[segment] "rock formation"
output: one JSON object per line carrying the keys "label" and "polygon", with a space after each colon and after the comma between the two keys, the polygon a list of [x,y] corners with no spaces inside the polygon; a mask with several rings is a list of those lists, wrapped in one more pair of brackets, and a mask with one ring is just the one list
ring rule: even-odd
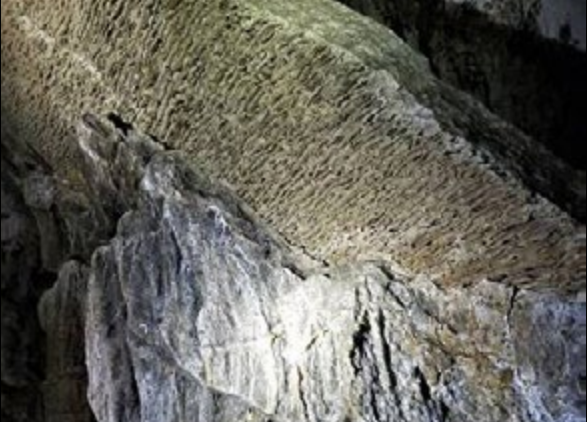
{"label": "rock formation", "polygon": [[548,148],[487,110],[479,101],[437,79],[426,60],[389,30],[331,0],[85,1],[7,0],[2,5],[2,417],[8,421],[58,422],[585,422],[585,174],[563,154],[557,157]]}
{"label": "rock formation", "polygon": [[[585,334],[585,298],[565,298],[549,293],[534,293],[488,281],[467,288],[443,287],[424,277],[410,278],[381,263],[360,263],[343,267],[312,268],[254,216],[230,190],[189,165],[184,155],[165,151],[150,138],[131,133],[125,134],[89,116],[80,132],[88,176],[85,203],[101,205],[91,211],[110,220],[117,233],[98,248],[87,264],[72,261],[65,265],[54,288],[43,299],[39,312],[49,334],[45,397],[45,420],[91,421],[80,400],[85,389],[84,343],[89,374],[89,400],[98,421],[158,422],[315,421],[474,421],[483,415],[483,421],[579,421],[584,414]],[[57,194],[53,204],[61,218],[70,219],[62,204],[62,194]]]}
{"label": "rock formation", "polygon": [[[48,1],[25,2],[13,0],[2,5],[3,34],[2,115],[17,139],[28,139],[61,174],[73,181],[81,177],[71,127],[87,110],[105,114],[112,111],[158,137],[168,147],[185,151],[212,175],[229,183],[269,225],[317,260],[336,264],[368,260],[390,260],[415,275],[425,273],[447,284],[470,284],[486,278],[545,289],[554,284],[573,291],[581,288],[585,273],[583,230],[575,222],[585,220],[585,174],[558,160],[521,132],[492,115],[477,102],[435,79],[423,58],[387,30],[329,0],[271,1],[197,1],[188,3],[128,1],[106,3],[85,1],[69,4],[66,10]],[[37,98],[35,110],[25,106],[31,98]],[[551,204],[569,211],[574,219]]]}

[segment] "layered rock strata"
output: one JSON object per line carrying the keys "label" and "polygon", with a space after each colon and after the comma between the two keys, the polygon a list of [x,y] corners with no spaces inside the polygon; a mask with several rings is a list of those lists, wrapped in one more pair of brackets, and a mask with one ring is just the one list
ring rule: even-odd
{"label": "layered rock strata", "polygon": [[581,222],[585,216],[585,177],[529,138],[487,111],[478,102],[434,79],[424,59],[386,29],[329,0],[249,0],[169,2],[117,1],[107,3],[91,1],[66,2],[13,0],[2,3],[2,118],[16,138],[30,140],[49,162],[73,183],[83,180],[71,128],[84,111],[114,112],[152,133],[171,148],[184,151],[211,174],[231,184],[259,215],[294,245],[317,259],[334,265],[367,260],[393,261],[413,276],[424,275],[447,285],[466,285],[490,279],[535,289],[581,291],[585,278],[585,230]]}

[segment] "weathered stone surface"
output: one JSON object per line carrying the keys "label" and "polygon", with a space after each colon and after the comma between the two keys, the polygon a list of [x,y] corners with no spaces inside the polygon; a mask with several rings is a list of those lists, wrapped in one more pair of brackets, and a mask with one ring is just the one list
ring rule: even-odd
{"label": "weathered stone surface", "polygon": [[[578,422],[585,420],[585,300],[523,291],[488,281],[469,288],[444,288],[424,278],[410,279],[394,273],[383,264],[365,264],[326,269],[310,274],[272,233],[268,232],[235,196],[188,165],[183,156],[158,150],[150,140],[133,137],[122,142],[103,134],[106,128],[92,119],[94,131],[84,128],[82,144],[92,169],[94,192],[103,192],[116,203],[125,201],[136,206],[121,218],[115,239],[95,253],[90,271],[86,330],[91,402],[100,422],[245,421],[395,422],[444,421]],[[117,193],[112,189],[121,170],[126,172],[122,185],[139,187]],[[104,160],[115,155],[126,159]]]}
{"label": "weathered stone surface", "polygon": [[[423,274],[448,284],[463,285],[488,278],[539,289],[565,289],[573,293],[584,288],[585,229],[553,203],[585,219],[585,174],[573,170],[469,98],[434,80],[425,60],[387,30],[328,0],[161,1],[69,2],[11,0],[2,3],[2,119],[20,139],[30,139],[49,161],[73,182],[83,180],[69,126],[84,110],[116,111],[202,164],[210,173],[229,182],[262,217],[294,245],[331,264],[371,260],[394,261],[413,275]],[[34,97],[35,107],[26,106]]]}
{"label": "weathered stone surface", "polygon": [[[531,420],[548,421],[548,414],[552,414],[555,421],[585,421],[586,407],[585,385],[586,375],[585,343],[586,329],[586,312],[584,295],[575,304],[542,299],[532,295],[525,295],[520,298],[511,314],[513,336],[518,356],[519,374],[518,382],[528,404]],[[565,397],[564,401],[559,401],[560,397]]]}
{"label": "weathered stone surface", "polygon": [[[87,386],[89,403],[98,422],[350,422],[581,422],[585,420],[585,293],[574,296],[522,290],[488,280],[468,286],[445,286],[426,277],[398,273],[389,263],[351,263],[342,267],[323,267],[299,255],[267,227],[228,188],[191,166],[185,155],[168,151],[150,138],[131,131],[122,132],[88,114],[79,130],[84,186],[76,195],[37,172],[19,187],[3,188],[3,206],[9,206],[24,188],[20,205],[27,216],[27,206],[38,210],[53,208],[59,226],[72,231],[64,245],[86,245],[79,250],[96,249],[88,266],[71,261],[62,268],[57,284],[44,297],[38,310],[47,336],[44,415],[13,417],[5,412],[8,421],[92,421],[84,397]],[[34,395],[11,397],[3,388],[3,411]],[[53,185],[49,197],[35,187]],[[38,412],[42,407],[27,402],[28,410]],[[21,334],[11,338],[40,340]],[[3,365],[6,338],[3,331]]]}

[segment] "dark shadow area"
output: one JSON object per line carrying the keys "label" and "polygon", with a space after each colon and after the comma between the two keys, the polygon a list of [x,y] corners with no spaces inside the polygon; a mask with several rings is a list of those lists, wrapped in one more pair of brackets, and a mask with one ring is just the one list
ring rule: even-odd
{"label": "dark shadow area", "polygon": [[[70,309],[77,310],[76,305],[63,300],[43,315],[40,310],[48,292],[53,290],[58,278],[57,272],[67,238],[59,226],[57,215],[51,206],[46,208],[43,199],[50,196],[49,189],[43,182],[48,166],[31,151],[23,152],[2,130],[1,179],[2,232],[1,245],[1,416],[3,422],[93,422],[85,397],[87,380],[83,347],[84,329],[82,320]],[[38,186],[33,188],[34,184],[33,180],[37,180]],[[55,319],[62,324],[54,324]]]}
{"label": "dark shadow area", "polygon": [[1,364],[2,422],[35,422],[44,420],[42,389],[45,376],[46,355],[45,338],[40,326],[37,310],[37,306],[43,293],[51,286],[56,277],[41,271],[40,246],[39,236],[33,218],[26,208],[18,186],[10,171],[14,168],[6,161],[3,147],[2,152],[2,195],[1,296],[1,346],[2,360]]}
{"label": "dark shadow area", "polygon": [[587,134],[585,121],[586,103],[586,86],[585,82],[586,54],[565,43],[567,29],[561,28],[561,41],[546,39],[538,33],[535,21],[529,18],[527,24],[517,28],[497,24],[486,15],[467,5],[448,5],[442,0],[339,0],[358,11],[372,17],[391,28],[401,37],[424,54],[430,61],[432,69],[439,78],[471,94],[483,102],[489,109],[517,126],[549,148],[552,152],[577,169],[585,170],[587,154],[582,145]]}

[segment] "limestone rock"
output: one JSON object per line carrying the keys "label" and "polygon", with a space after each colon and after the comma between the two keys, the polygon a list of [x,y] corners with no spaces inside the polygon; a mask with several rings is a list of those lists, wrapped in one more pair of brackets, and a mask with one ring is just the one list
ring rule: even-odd
{"label": "limestone rock", "polygon": [[555,421],[578,421],[585,420],[586,406],[585,393],[586,365],[585,361],[586,310],[584,301],[567,303],[537,298],[533,295],[526,295],[520,299],[512,313],[512,333],[518,353],[518,361],[520,377],[518,381],[529,407],[531,420],[541,421],[548,420],[547,414],[552,414]]}
{"label": "limestone rock", "polygon": [[[58,186],[50,200],[60,227],[75,229],[67,245],[86,244],[82,250],[96,249],[87,265],[72,261],[62,267],[57,284],[44,296],[38,311],[47,337],[46,370],[20,386],[3,373],[3,417],[10,421],[127,422],[460,422],[585,422],[585,300],[556,292],[533,292],[489,280],[465,286],[447,286],[427,277],[399,273],[391,262],[369,262],[327,267],[305,259],[262,222],[229,188],[193,166],[184,154],[168,151],[150,137],[114,126],[88,114],[80,126],[79,139],[86,188],[77,195],[62,192],[68,185]],[[19,177],[30,182],[9,185],[3,176],[3,205],[33,219],[26,206],[43,209],[43,195],[31,195],[46,177]],[[30,335],[8,324],[7,309],[23,316],[22,309],[6,307],[3,277],[2,355],[5,368],[19,368],[15,361],[4,363],[4,356],[20,356],[7,340],[40,342],[40,334]],[[31,223],[4,226],[6,241],[23,237],[17,233],[41,226]],[[86,226],[76,211],[103,222]],[[41,380],[44,385],[44,406],[39,406]]]}
{"label": "limestone rock", "polygon": [[[92,420],[85,396],[87,380],[83,355],[84,341],[81,301],[85,300],[83,286],[75,286],[75,278],[82,278],[71,266],[63,268],[59,286],[44,297],[43,312],[38,312],[38,305],[45,292],[52,287],[58,270],[71,251],[64,227],[74,225],[73,214],[64,213],[71,221],[67,225],[57,211],[58,206],[67,212],[66,203],[59,197],[58,184],[45,162],[24,143],[15,143],[2,127],[2,136],[2,338],[2,419],[12,422],[86,422]],[[91,237],[86,237],[83,242],[91,247]],[[91,230],[93,226],[87,225],[86,232]]]}
{"label": "limestone rock", "polygon": [[[90,376],[90,400],[99,422],[235,421],[326,422],[366,421],[370,422],[511,421],[585,421],[585,302],[541,293],[520,292],[517,288],[486,282],[467,289],[442,287],[422,278],[410,280],[382,265],[368,264],[326,269],[312,275],[294,259],[286,246],[244,209],[240,200],[187,164],[184,158],[175,154],[155,150],[144,156],[145,170],[135,166],[125,184],[139,187],[123,196],[137,205],[121,218],[115,238],[93,256],[87,301],[86,346]],[[118,151],[117,156],[132,157],[135,146],[151,146],[149,139],[116,140],[85,130],[84,149],[102,178],[94,180],[107,191],[119,169],[133,167],[120,160],[105,169],[100,151]]]}

